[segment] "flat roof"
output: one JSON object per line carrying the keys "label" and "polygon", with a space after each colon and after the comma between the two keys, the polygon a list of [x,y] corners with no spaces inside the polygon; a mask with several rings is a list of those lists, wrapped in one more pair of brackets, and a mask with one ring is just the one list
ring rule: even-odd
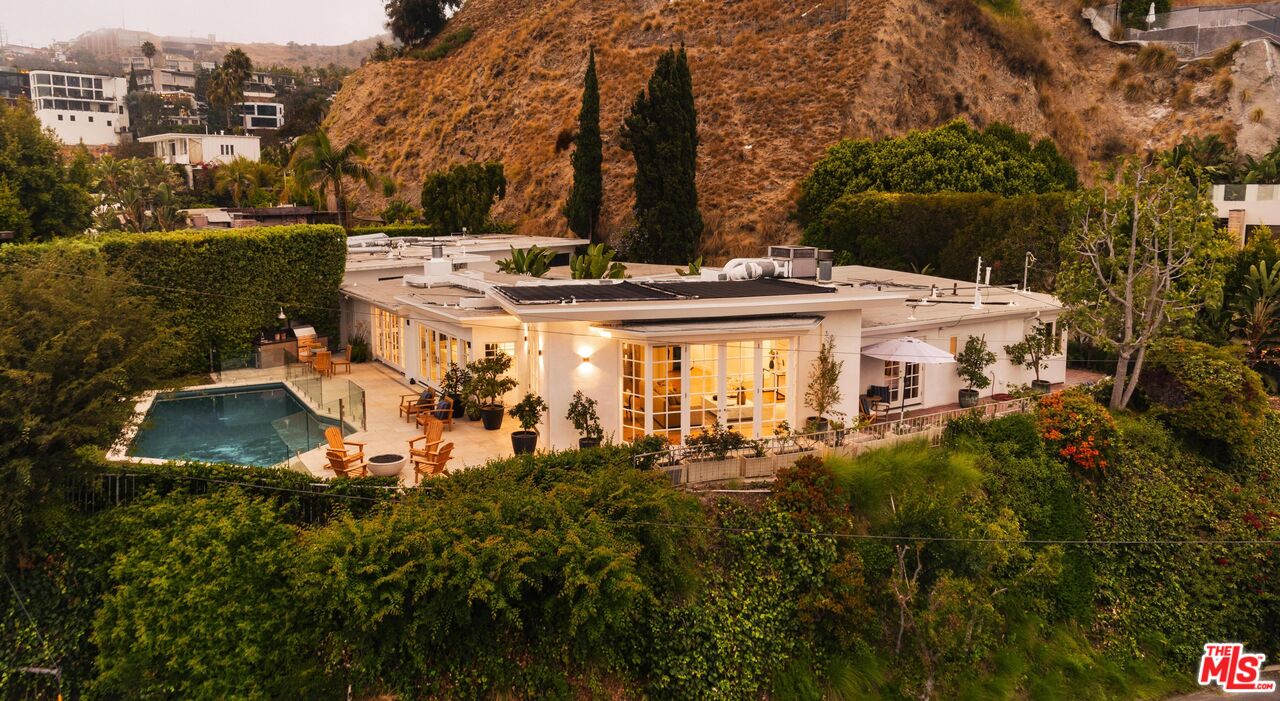
{"label": "flat roof", "polygon": [[679,280],[627,281],[602,283],[562,283],[504,286],[494,287],[495,291],[519,305],[612,302],[642,302],[708,299],[730,299],[836,293],[834,288],[784,279],[761,278],[750,280],[714,281],[704,280]]}
{"label": "flat roof", "polygon": [[190,139],[213,138],[247,139],[260,140],[259,136],[227,134],[182,133],[162,133],[138,138],[138,142],[149,143],[171,139],[186,138]]}

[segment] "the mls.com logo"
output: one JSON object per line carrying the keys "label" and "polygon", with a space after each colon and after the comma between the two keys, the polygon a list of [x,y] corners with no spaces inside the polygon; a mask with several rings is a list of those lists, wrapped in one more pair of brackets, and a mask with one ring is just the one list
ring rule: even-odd
{"label": "the mls.com logo", "polygon": [[1246,653],[1241,643],[1211,643],[1205,645],[1198,676],[1198,684],[1205,685],[1216,683],[1227,693],[1273,692],[1276,688],[1276,682],[1262,679],[1261,674],[1265,658],[1263,654]]}

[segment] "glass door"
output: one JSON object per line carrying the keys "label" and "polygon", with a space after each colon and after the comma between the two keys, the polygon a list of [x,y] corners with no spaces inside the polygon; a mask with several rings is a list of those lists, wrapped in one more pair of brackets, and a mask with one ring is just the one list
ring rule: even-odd
{"label": "glass door", "polygon": [[920,396],[922,377],[920,363],[906,363],[885,361],[885,383],[889,388],[891,405],[911,404],[918,403]]}

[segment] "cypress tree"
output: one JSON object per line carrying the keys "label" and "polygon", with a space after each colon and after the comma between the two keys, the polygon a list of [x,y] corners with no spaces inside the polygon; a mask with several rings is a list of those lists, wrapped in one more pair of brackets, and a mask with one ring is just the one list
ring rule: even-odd
{"label": "cypress tree", "polygon": [[670,49],[660,56],[646,89],[637,96],[621,129],[621,146],[632,154],[636,162],[635,195],[636,229],[623,244],[631,258],[640,262],[680,265],[691,261],[703,227],[696,193],[697,117],[686,53],[683,44],[678,51]]}
{"label": "cypress tree", "polygon": [[599,240],[599,223],[603,197],[602,164],[602,141],[600,129],[600,98],[593,46],[589,53],[589,62],[585,77],[575,148],[571,158],[574,174],[573,186],[563,212],[573,233],[596,244]]}

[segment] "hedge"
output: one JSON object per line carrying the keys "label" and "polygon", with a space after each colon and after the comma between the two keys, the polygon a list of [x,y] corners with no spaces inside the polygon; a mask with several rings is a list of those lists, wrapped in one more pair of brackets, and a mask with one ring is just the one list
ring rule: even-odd
{"label": "hedge", "polygon": [[861,192],[840,196],[805,228],[804,243],[838,251],[840,263],[906,270],[922,270],[929,265],[933,274],[960,279],[972,279],[978,256],[993,267],[992,284],[1021,283],[1025,253],[1030,250],[1037,259],[1030,272],[1030,282],[1036,290],[1051,289],[1060,258],[1059,245],[1069,225],[1068,193],[1035,194],[1006,197],[988,193],[954,193],[920,194]]}
{"label": "hedge", "polygon": [[440,235],[435,227],[427,224],[388,224],[384,225],[354,227],[348,230],[349,236],[365,235],[383,233],[390,237],[431,237]]}
{"label": "hedge", "polygon": [[345,235],[339,226],[290,226],[136,234],[111,234],[92,239],[73,239],[0,248],[0,264],[15,262],[37,264],[45,256],[100,255],[145,287],[141,289],[155,298],[159,307],[172,312],[174,325],[181,329],[174,342],[183,344],[187,367],[191,370],[207,370],[210,348],[225,357],[246,352],[261,330],[276,326],[281,307],[292,320],[313,325],[320,336],[337,336],[339,325],[339,289],[345,269]]}

